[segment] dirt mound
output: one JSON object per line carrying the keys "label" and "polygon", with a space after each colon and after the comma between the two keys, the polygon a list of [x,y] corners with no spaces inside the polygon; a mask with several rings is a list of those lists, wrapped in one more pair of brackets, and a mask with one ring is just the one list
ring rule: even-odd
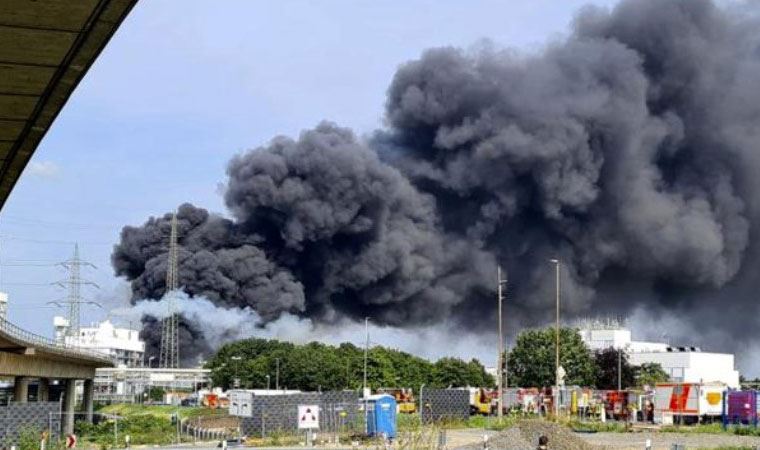
{"label": "dirt mound", "polygon": [[[490,438],[488,448],[502,450],[532,450],[537,448],[539,437],[543,435],[549,437],[549,450],[603,450],[603,447],[590,444],[563,426],[550,422],[539,420],[526,420],[518,423],[514,426],[495,435]],[[456,450],[478,450],[483,448],[483,444],[479,443],[461,447]]]}
{"label": "dirt mound", "polygon": [[[533,450],[536,446],[524,439],[517,427],[513,427],[491,436],[488,442],[488,448],[496,450]],[[483,450],[483,444],[481,442],[459,447],[456,447],[456,450]]]}
{"label": "dirt mound", "polygon": [[601,450],[602,447],[590,444],[581,438],[577,436],[570,430],[563,426],[551,422],[536,420],[528,420],[519,422],[515,427],[524,440],[531,444],[529,447],[521,447],[531,449],[537,447],[538,438],[543,435],[547,436],[549,440],[549,448],[552,450]]}

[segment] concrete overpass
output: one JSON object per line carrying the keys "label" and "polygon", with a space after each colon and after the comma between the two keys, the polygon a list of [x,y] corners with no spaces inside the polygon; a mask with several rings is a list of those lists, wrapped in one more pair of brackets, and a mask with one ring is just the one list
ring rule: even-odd
{"label": "concrete overpass", "polygon": [[113,362],[103,354],[69,346],[29,332],[14,325],[4,318],[0,318],[0,376],[14,376],[14,401],[24,403],[28,400],[29,379],[38,378],[37,401],[49,401],[48,395],[51,378],[63,380],[65,384],[65,392],[63,400],[64,425],[65,431],[73,430],[73,422],[75,402],[75,388],[77,380],[84,380],[84,394],[83,403],[88,421],[92,419],[93,409],[95,369],[99,367],[113,367]]}
{"label": "concrete overpass", "polygon": [[[21,174],[55,119],[79,83],[138,0],[1,0],[0,5],[0,209],[4,205]],[[113,367],[111,361],[99,354],[65,346],[21,329],[0,316],[0,376],[14,377],[14,402],[28,402],[29,379],[38,379],[38,401],[47,399],[51,379],[62,380],[65,385],[63,400],[64,411],[63,432],[72,432],[76,380],[84,380],[84,404],[89,418],[92,414],[93,382],[96,367]]]}

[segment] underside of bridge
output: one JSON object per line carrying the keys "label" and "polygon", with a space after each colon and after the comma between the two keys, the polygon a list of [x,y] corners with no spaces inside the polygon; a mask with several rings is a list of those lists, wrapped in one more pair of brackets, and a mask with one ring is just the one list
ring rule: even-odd
{"label": "underside of bridge", "polygon": [[76,87],[134,5],[137,0],[1,0],[0,5],[0,209],[6,201],[13,187],[42,139]]}
{"label": "underside of bridge", "polygon": [[[27,164],[57,116],[75,89],[138,0],[1,0],[0,5],[0,210],[5,203]],[[70,433],[73,429],[76,380],[84,381],[83,400],[88,417],[92,417],[93,380],[96,367],[113,367],[112,362],[104,356],[68,347],[18,328],[4,317],[0,317],[0,377],[14,378],[14,401],[20,403],[28,402],[30,380],[37,385],[36,400],[47,402],[51,384],[63,385],[63,433]]]}

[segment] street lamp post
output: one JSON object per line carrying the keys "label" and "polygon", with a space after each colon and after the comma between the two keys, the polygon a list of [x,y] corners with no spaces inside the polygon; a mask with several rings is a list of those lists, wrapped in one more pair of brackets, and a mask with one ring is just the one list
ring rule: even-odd
{"label": "street lamp post", "polygon": [[369,432],[368,423],[368,410],[367,412],[368,404],[367,379],[368,353],[369,347],[369,330],[368,326],[369,322],[369,317],[365,317],[365,334],[366,338],[365,343],[364,362],[363,375],[363,390],[362,394],[364,401],[364,410],[365,428],[365,432]]}
{"label": "street lamp post", "polygon": [[267,383],[267,391],[271,390],[270,389],[270,375],[268,374],[266,375]]}
{"label": "street lamp post", "polygon": [[[234,362],[235,360],[234,369],[234,373],[233,386],[236,388],[240,388],[242,384],[240,383],[239,374],[239,363],[242,359],[242,357],[238,356],[232,356],[231,358]],[[237,384],[237,386],[234,385]]]}
{"label": "street lamp post", "polygon": [[500,266],[497,266],[498,318],[498,341],[497,376],[497,386],[498,394],[497,405],[498,409],[497,414],[499,418],[503,417],[503,398],[504,394],[503,389],[503,365],[502,363],[504,355],[503,334],[503,315],[502,311],[503,297],[503,290],[502,286],[506,283],[506,280],[502,280],[502,271]]}
{"label": "street lamp post", "polygon": [[555,381],[556,391],[554,400],[555,406],[555,415],[559,417],[559,397],[560,375],[560,263],[559,259],[551,259],[550,261],[555,264],[556,282],[555,281],[556,291],[556,327],[555,364]]}

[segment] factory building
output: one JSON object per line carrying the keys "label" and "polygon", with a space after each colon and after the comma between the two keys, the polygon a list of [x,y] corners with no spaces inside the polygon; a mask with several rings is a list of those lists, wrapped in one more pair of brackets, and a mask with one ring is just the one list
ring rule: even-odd
{"label": "factory building", "polygon": [[62,342],[69,345],[85,349],[98,351],[112,358],[117,366],[132,367],[142,367],[144,364],[145,342],[139,339],[139,331],[128,328],[118,328],[109,320],[94,324],[90,327],[82,327],[76,335],[69,335],[68,330],[68,322],[64,317],[56,316],[54,320],[55,337],[57,342]]}
{"label": "factory building", "polygon": [[95,376],[95,401],[103,403],[132,403],[146,401],[150,388],[160,388],[168,392],[195,392],[202,388],[211,387],[211,370],[200,368],[188,368],[184,369],[168,368],[136,368],[118,367],[97,369]]}
{"label": "factory building", "polygon": [[658,363],[674,382],[722,382],[732,388],[739,388],[739,374],[735,367],[734,354],[703,352],[699,347],[678,347],[659,342],[633,341],[631,332],[618,321],[585,321],[580,324],[579,332],[584,343],[593,351],[601,350],[609,348],[622,349],[628,354],[629,362],[633,365],[640,365],[646,363]]}

